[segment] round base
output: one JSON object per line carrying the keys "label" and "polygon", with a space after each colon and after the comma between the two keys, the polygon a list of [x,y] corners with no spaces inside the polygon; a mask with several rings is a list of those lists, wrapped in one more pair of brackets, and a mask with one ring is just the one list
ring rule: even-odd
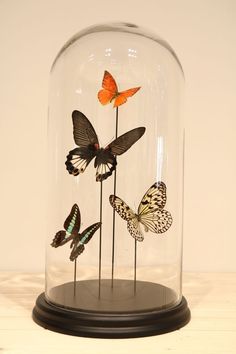
{"label": "round base", "polygon": [[65,283],[50,289],[47,300],[56,306],[63,307],[67,309],[74,310],[90,311],[102,313],[119,313],[142,312],[154,310],[162,310],[175,305],[177,300],[176,293],[171,289],[160,284],[146,281],[136,281],[124,279],[114,279],[113,285],[111,279],[102,279],[99,287],[99,282],[96,278],[90,280],[85,280]]}
{"label": "round base", "polygon": [[[190,319],[190,312],[184,296],[179,304],[170,306],[170,301],[168,307],[164,306],[150,306],[150,300],[158,299],[158,296],[153,297],[149,295],[149,299],[141,290],[147,288],[142,284],[147,282],[137,282],[135,290],[132,283],[132,288],[123,280],[126,289],[124,298],[117,297],[117,291],[114,289],[121,289],[119,285],[112,290],[107,285],[108,281],[103,282],[101,287],[100,297],[91,295],[91,300],[85,293],[83,297],[80,291],[86,291],[88,284],[78,284],[81,283],[86,283],[91,281],[76,282],[76,288],[72,287],[73,283],[68,283],[52,289],[54,295],[59,295],[56,299],[59,304],[65,304],[65,308],[51,304],[46,301],[44,292],[37,299],[36,304],[33,310],[33,318],[36,323],[47,329],[66,334],[78,336],[104,338],[125,338],[140,337],[161,334],[173,331],[182,327],[188,323]],[[159,286],[162,290],[166,289],[165,293],[169,294],[171,301],[174,293],[171,290],[155,283],[156,287],[151,286],[156,293]],[[67,302],[60,302],[60,297],[64,292],[60,291],[61,287],[67,287]],[[93,305],[93,309],[77,307],[80,303],[79,298],[88,300],[83,303]],[[146,302],[147,308],[141,309]],[[121,311],[117,310],[121,307],[123,307]],[[153,304],[157,305],[154,300]]]}

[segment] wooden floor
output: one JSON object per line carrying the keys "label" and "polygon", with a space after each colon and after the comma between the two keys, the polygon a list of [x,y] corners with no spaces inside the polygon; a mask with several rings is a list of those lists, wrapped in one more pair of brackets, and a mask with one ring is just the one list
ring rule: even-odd
{"label": "wooden floor", "polygon": [[185,327],[177,331],[159,336],[134,339],[119,339],[115,340],[82,338],[59,334],[44,329],[35,324],[31,318],[31,312],[38,294],[44,290],[44,275],[0,272],[0,354],[33,354],[37,353],[44,354],[54,353],[73,354],[127,354],[166,354],[236,354],[236,273],[188,273],[183,276],[183,292],[188,301],[192,316],[191,322]]}

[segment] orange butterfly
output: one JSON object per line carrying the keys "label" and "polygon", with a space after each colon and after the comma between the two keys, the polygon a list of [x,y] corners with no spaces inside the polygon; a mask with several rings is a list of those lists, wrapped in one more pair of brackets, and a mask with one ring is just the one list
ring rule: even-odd
{"label": "orange butterfly", "polygon": [[104,74],[102,85],[103,89],[101,89],[98,93],[98,98],[101,104],[105,105],[113,101],[114,99],[114,106],[112,107],[117,107],[123,104],[127,101],[127,98],[133,96],[140,88],[141,87],[137,87],[126,90],[127,91],[118,92],[118,88],[115,80],[111,74],[107,71],[105,71]]}

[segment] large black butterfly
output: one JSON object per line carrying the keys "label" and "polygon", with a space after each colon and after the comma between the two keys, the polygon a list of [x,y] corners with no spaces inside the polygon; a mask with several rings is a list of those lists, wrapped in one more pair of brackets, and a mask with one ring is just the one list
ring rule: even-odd
{"label": "large black butterfly", "polygon": [[172,217],[170,213],[164,209],[167,200],[166,193],[166,186],[164,182],[159,182],[153,184],[147,191],[144,195],[140,203],[138,208],[138,212],[136,213],[120,198],[114,195],[110,195],[109,200],[111,205],[122,218],[127,221],[127,228],[132,237],[133,237],[138,241],[143,241],[144,237],[139,224],[143,224],[145,232],[150,231],[157,234],[166,232],[172,224]]}
{"label": "large black butterfly", "polygon": [[70,151],[65,162],[68,172],[73,175],[76,176],[84,172],[86,168],[93,158],[95,158],[94,165],[96,169],[96,181],[102,181],[112,174],[116,167],[116,156],[122,154],[128,150],[135,142],[141,138],[145,131],[145,127],[138,127],[120,136],[111,142],[107,147],[103,148],[100,147],[97,135],[92,125],[86,116],[82,112],[75,110],[72,114],[74,140],[78,147]]}
{"label": "large black butterfly", "polygon": [[56,248],[63,245],[72,240],[70,247],[72,250],[70,256],[70,260],[73,261],[84,251],[85,247],[84,245],[88,243],[96,231],[100,228],[101,224],[100,222],[95,223],[90,226],[84,230],[81,234],[79,233],[81,222],[81,217],[79,208],[77,204],[74,204],[69,215],[64,223],[64,230],[57,232],[52,241],[51,246]]}

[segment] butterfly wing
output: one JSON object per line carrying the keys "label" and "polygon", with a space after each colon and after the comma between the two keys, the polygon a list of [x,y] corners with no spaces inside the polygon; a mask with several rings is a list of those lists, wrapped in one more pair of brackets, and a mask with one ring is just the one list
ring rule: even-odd
{"label": "butterfly wing", "polygon": [[57,232],[52,241],[51,246],[56,248],[65,244],[70,241],[73,237],[73,235],[69,235],[63,230],[59,230],[61,231]]}
{"label": "butterfly wing", "polygon": [[96,169],[96,181],[100,181],[100,182],[108,178],[112,173],[115,169],[117,164],[116,158],[112,153],[109,148],[105,148],[107,149],[100,149],[98,153],[97,154],[95,161],[94,166]]}
{"label": "butterfly wing", "polygon": [[102,85],[103,89],[98,92],[98,98],[101,104],[105,105],[109,103],[113,100],[116,95],[118,91],[117,85],[114,78],[113,77],[108,71],[105,71],[104,74]]}
{"label": "butterfly wing", "polygon": [[79,174],[84,172],[91,161],[95,156],[96,154],[96,147],[91,145],[87,147],[81,147],[71,150],[67,156],[67,159],[65,163],[67,171],[71,174],[75,176],[79,175]]}
{"label": "butterfly wing", "polygon": [[134,87],[136,88],[132,88],[125,91],[120,92],[115,98],[114,103],[114,107],[117,107],[125,103],[126,103],[127,99],[135,94],[141,87]]}
{"label": "butterfly wing", "polygon": [[138,222],[137,216],[129,206],[120,198],[114,195],[110,195],[109,200],[111,205],[115,210],[121,217],[123,219],[127,221],[127,228],[132,237],[139,241],[143,241],[144,238],[140,229],[139,220]]}
{"label": "butterfly wing", "polygon": [[84,245],[79,243],[80,242],[75,242],[72,250],[70,256],[70,260],[73,261],[81,254],[82,254],[85,248],[85,246]]}
{"label": "butterfly wing", "polygon": [[84,230],[80,236],[80,243],[85,244],[87,244],[90,240],[94,234],[101,226],[101,222],[96,222],[98,223],[95,223],[90,226]]}
{"label": "butterfly wing", "polygon": [[65,232],[64,230],[57,232],[51,244],[51,246],[56,248],[65,244],[74,238],[78,234],[80,227],[81,220],[79,208],[77,204],[74,204],[69,215],[66,219],[64,223]]}
{"label": "butterfly wing", "polygon": [[108,90],[112,92],[116,93],[118,92],[118,88],[115,80],[113,76],[106,70],[105,72],[104,70],[104,75],[102,85],[103,89]]}
{"label": "butterfly wing", "polygon": [[120,198],[114,195],[110,195],[109,200],[110,204],[121,217],[123,219],[127,221],[135,217],[135,214],[131,208]]}
{"label": "butterfly wing", "polygon": [[73,134],[75,143],[80,147],[86,147],[90,145],[95,145],[95,144],[99,145],[98,138],[96,133],[92,125],[88,119],[82,112],[76,110],[72,112],[73,130]]}
{"label": "butterfly wing", "polygon": [[173,219],[172,218],[171,213],[165,210],[156,210],[155,212],[147,214],[145,214],[140,217],[140,221],[144,226],[146,231],[150,230],[151,232],[160,234],[165,232],[169,229],[172,224]]}
{"label": "butterfly wing", "polygon": [[136,239],[136,240],[140,242],[144,240],[144,237],[140,228],[140,224],[137,218],[138,217],[135,217],[127,222],[127,228],[131,236]]}
{"label": "butterfly wing", "polygon": [[100,222],[97,222],[85,229],[79,237],[75,240],[77,241],[73,243],[73,247],[70,256],[70,260],[73,261],[83,252],[85,248],[84,245],[88,243],[96,231],[100,228],[101,224]]}
{"label": "butterfly wing", "polygon": [[127,151],[128,149],[142,137],[145,132],[146,129],[143,127],[138,127],[120,136],[112,142],[109,145],[106,149],[108,149],[115,155],[120,155]]}
{"label": "butterfly wing", "polygon": [[67,159],[65,163],[67,169],[69,173],[75,176],[79,175],[79,174],[84,172],[88,165],[95,156],[97,151],[99,147],[98,138],[94,129],[92,125],[86,116],[82,112],[74,110],[72,114],[73,128],[73,132],[75,143],[80,147],[71,150],[67,156]]}
{"label": "butterfly wing", "polygon": [[138,213],[140,221],[144,226],[146,231],[150,230],[151,232],[158,233],[163,233],[168,230],[172,223],[172,218],[171,214],[167,211],[163,209],[166,203],[166,186],[163,182],[159,182],[153,184],[148,190],[143,197],[141,201],[138,209]]}
{"label": "butterfly wing", "polygon": [[66,231],[67,232],[71,234],[77,235],[79,232],[80,227],[81,223],[81,217],[79,208],[77,204],[74,204],[72,207],[71,211],[64,223],[64,227]]}
{"label": "butterfly wing", "polygon": [[139,216],[140,215],[152,212],[154,210],[159,209],[163,209],[166,203],[166,186],[164,182],[157,182],[159,183],[154,183],[147,191],[144,195],[139,205],[138,212]]}
{"label": "butterfly wing", "polygon": [[98,98],[101,104],[104,105],[108,104],[109,103],[114,99],[115,95],[112,91],[101,89],[98,93]]}
{"label": "butterfly wing", "polygon": [[145,127],[139,127],[128,132],[122,135],[116,139],[111,143],[104,149],[100,149],[97,153],[94,166],[97,168],[96,175],[96,181],[100,181],[104,180],[110,176],[115,169],[117,164],[116,155],[121,155],[131,147],[135,142],[141,138],[145,131]]}

